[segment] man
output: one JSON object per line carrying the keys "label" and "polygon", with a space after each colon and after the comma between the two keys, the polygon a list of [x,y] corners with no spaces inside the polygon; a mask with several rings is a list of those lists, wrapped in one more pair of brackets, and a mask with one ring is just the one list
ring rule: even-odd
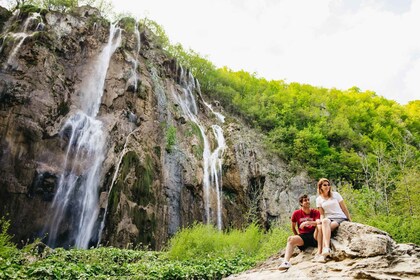
{"label": "man", "polygon": [[279,270],[288,270],[291,266],[290,259],[296,246],[302,251],[309,247],[318,247],[318,252],[314,260],[318,262],[325,262],[325,258],[321,255],[322,249],[322,235],[320,217],[320,213],[318,210],[310,208],[310,200],[306,194],[299,197],[299,201],[301,208],[293,212],[291,219],[291,226],[292,230],[295,235],[289,237],[287,243],[284,260],[279,267]]}

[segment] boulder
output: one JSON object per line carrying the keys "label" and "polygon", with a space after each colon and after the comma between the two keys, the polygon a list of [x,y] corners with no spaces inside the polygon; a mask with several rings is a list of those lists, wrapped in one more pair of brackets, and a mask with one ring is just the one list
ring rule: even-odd
{"label": "boulder", "polygon": [[291,260],[292,267],[286,271],[280,271],[277,269],[280,264],[284,255],[284,250],[280,253],[273,256],[255,268],[239,274],[230,276],[224,279],[246,280],[247,279],[257,280],[262,279],[266,280],[269,279],[420,279],[420,246],[413,244],[398,244],[385,232],[373,227],[357,223],[343,222],[340,226],[332,240],[332,257],[328,258],[326,263],[318,263],[312,262],[316,249],[309,248],[302,252],[295,248],[295,253]]}

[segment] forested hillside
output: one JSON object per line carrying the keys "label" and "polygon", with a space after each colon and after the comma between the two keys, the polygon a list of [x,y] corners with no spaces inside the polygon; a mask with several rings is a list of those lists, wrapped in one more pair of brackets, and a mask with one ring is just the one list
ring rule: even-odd
{"label": "forested hillside", "polygon": [[[172,45],[161,26],[150,20],[144,19],[143,23],[155,31],[163,47],[181,63],[191,69],[200,82],[203,93],[221,102],[225,109],[243,118],[255,128],[259,129],[268,149],[284,158],[294,171],[306,170],[314,180],[323,177],[330,178],[341,191],[346,193],[352,211],[359,221],[372,224],[397,234],[399,240],[420,242],[412,230],[419,227],[418,223],[420,195],[420,183],[417,179],[420,175],[419,165],[420,153],[420,100],[412,101],[405,105],[387,99],[372,91],[362,91],[356,86],[346,90],[330,89],[292,82],[288,83],[282,80],[267,80],[254,73],[243,71],[234,71],[226,67],[218,68],[210,61],[193,50],[185,50],[180,44]],[[406,228],[403,232],[394,230],[402,226]]]}

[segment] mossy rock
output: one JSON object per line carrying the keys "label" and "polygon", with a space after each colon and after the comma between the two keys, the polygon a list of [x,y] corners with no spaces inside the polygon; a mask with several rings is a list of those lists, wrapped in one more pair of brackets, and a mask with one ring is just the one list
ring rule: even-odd
{"label": "mossy rock", "polygon": [[[115,185],[121,185],[121,189],[124,189],[127,194],[132,194],[128,197],[133,201],[142,206],[146,206],[150,203],[153,204],[155,199],[152,188],[153,183],[155,175],[154,171],[153,166],[152,158],[148,155],[143,163],[142,163],[137,154],[133,151],[129,151],[123,156],[120,172],[119,179]],[[131,185],[131,189],[127,189],[127,185],[125,182],[126,177],[132,172],[134,172],[134,180]]]}
{"label": "mossy rock", "polygon": [[121,19],[120,20],[118,23],[119,26],[125,30],[127,31],[125,32],[133,33],[135,30],[136,24],[136,20],[134,18],[130,17],[125,17]]}
{"label": "mossy rock", "polygon": [[4,26],[4,25],[7,21],[12,15],[12,13],[8,10],[0,6],[0,30],[2,30]]}
{"label": "mossy rock", "polygon": [[139,208],[141,209],[137,209],[131,213],[130,212],[130,216],[133,217],[133,221],[137,228],[138,228],[139,232],[136,242],[138,244],[145,244],[149,245],[153,250],[156,246],[156,241],[153,234],[156,229],[156,219],[154,214],[149,215],[146,210]]}
{"label": "mossy rock", "polygon": [[24,17],[25,18],[31,13],[40,13],[42,9],[38,7],[33,5],[28,4],[20,7],[20,16]]}
{"label": "mossy rock", "polygon": [[39,32],[35,32],[32,36],[32,40],[36,41],[35,42],[35,44],[43,46],[50,50],[55,50],[54,42],[55,40],[53,33],[49,32],[41,31],[37,31]]}

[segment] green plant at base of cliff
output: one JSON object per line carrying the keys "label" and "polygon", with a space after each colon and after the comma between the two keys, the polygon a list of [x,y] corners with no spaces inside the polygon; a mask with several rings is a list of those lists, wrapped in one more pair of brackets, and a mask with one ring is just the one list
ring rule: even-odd
{"label": "green plant at base of cliff", "polygon": [[218,279],[247,270],[257,263],[285,246],[285,239],[290,233],[282,228],[277,228],[265,233],[259,228],[253,224],[242,230],[220,231],[209,225],[197,224],[189,228],[181,230],[173,238],[167,251],[157,252],[141,250],[132,250],[103,247],[88,250],[74,249],[66,250],[59,248],[50,251],[46,254],[27,249],[20,250],[14,249],[16,253],[7,257],[4,261],[0,261],[0,279],[131,279]]}
{"label": "green plant at base of cliff", "polygon": [[176,134],[177,130],[175,126],[171,125],[169,125],[166,131],[166,150],[170,153],[173,149],[173,148],[176,143]]}
{"label": "green plant at base of cliff", "polygon": [[217,229],[211,225],[196,224],[189,228],[186,228],[180,231],[170,240],[168,248],[168,257],[173,260],[187,260],[197,258],[207,258],[205,257],[215,258],[219,257],[228,259],[240,255],[245,256],[255,261],[262,260],[275,253],[286,245],[287,238],[290,234],[290,230],[287,230],[283,227],[274,228],[265,233],[255,224],[251,224],[243,230],[234,229],[224,232]]}
{"label": "green plant at base of cliff", "polygon": [[10,226],[10,222],[3,217],[0,220],[0,260],[2,259],[6,259],[10,257],[14,254],[15,254],[17,250],[15,245],[11,242],[12,237],[8,234],[8,231]]}

